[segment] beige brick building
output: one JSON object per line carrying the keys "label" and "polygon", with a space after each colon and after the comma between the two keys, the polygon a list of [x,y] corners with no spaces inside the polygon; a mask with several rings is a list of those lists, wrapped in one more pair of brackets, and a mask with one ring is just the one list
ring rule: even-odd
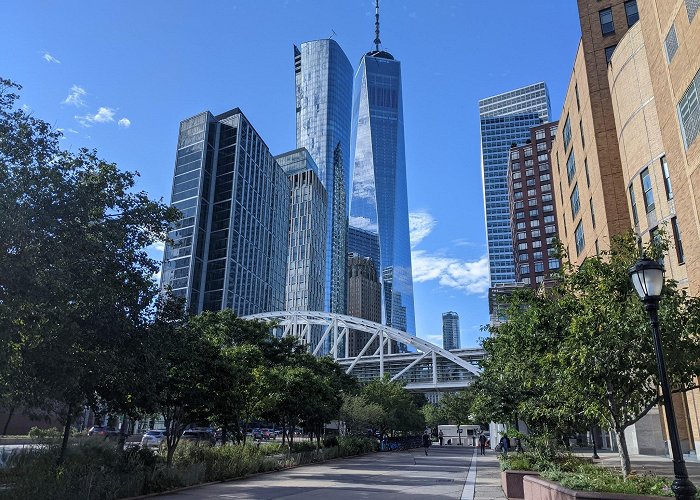
{"label": "beige brick building", "polygon": [[[559,123],[560,127],[552,149],[553,173],[560,236],[572,263],[578,265],[587,257],[609,248],[610,237],[632,229],[646,242],[662,228],[672,243],[664,262],[669,276],[694,295],[700,294],[700,18],[700,0],[578,0],[582,35]],[[697,390],[673,397],[685,452],[700,448],[700,395]],[[640,448],[654,444],[645,440],[645,435],[657,434],[648,419],[634,430]]]}

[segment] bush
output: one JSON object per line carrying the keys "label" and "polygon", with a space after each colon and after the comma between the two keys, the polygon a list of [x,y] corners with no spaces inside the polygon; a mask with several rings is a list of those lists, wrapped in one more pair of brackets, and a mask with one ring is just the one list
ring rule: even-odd
{"label": "bush", "polygon": [[239,446],[233,445],[218,447],[205,447],[187,444],[179,446],[174,457],[174,464],[176,468],[191,468],[197,466],[203,467],[203,482],[223,480],[234,478],[278,468],[277,462],[269,458],[263,450],[254,445]]}
{"label": "bush", "polygon": [[378,450],[378,443],[376,439],[356,436],[341,436],[338,440],[338,444],[340,452],[340,456],[351,456],[372,452]]}
{"label": "bush", "polygon": [[337,436],[331,435],[332,436],[328,436],[323,439],[323,444],[324,448],[335,447],[339,446],[339,444]]}
{"label": "bush", "polygon": [[312,451],[317,450],[315,442],[305,441],[292,442],[294,443],[290,447],[290,453],[300,453]]}
{"label": "bush", "polygon": [[620,473],[615,470],[601,467],[590,464],[582,464],[572,471],[563,471],[559,469],[551,469],[542,473],[543,478],[561,483],[564,487],[576,490],[643,495],[673,496],[670,486],[672,479],[650,475],[630,475],[625,481]]}
{"label": "bush", "polygon": [[63,434],[62,432],[55,428],[39,428],[35,426],[30,429],[28,434],[29,438],[41,444],[58,444],[62,440]]}

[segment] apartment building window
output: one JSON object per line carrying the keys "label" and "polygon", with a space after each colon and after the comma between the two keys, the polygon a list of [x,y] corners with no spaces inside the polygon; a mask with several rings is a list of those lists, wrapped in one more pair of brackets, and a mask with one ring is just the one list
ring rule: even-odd
{"label": "apartment building window", "polygon": [[552,215],[548,215],[544,217],[544,222],[545,224],[554,223],[555,221],[555,217]]}
{"label": "apartment building window", "polygon": [[576,83],[575,85],[575,96],[576,100],[577,110],[580,111],[580,101],[578,87]]}
{"label": "apartment building window", "polygon": [[535,228],[540,226],[540,221],[536,219],[530,221],[530,226],[531,228]]}
{"label": "apartment building window", "polygon": [[522,283],[526,285],[529,285],[530,283],[531,282],[529,277],[526,277],[522,278]]}
{"label": "apartment building window", "polygon": [[680,230],[677,221],[677,217],[671,218],[671,222],[674,240],[676,251],[677,259],[679,264],[684,264],[684,254],[681,236]]}
{"label": "apartment building window", "polygon": [[652,181],[650,175],[649,169],[645,168],[640,175],[643,192],[643,197],[647,214],[654,211],[655,207],[653,194]]}
{"label": "apartment building window", "polygon": [[555,137],[558,129],[556,125],[550,128],[550,135],[553,137]]}
{"label": "apartment building window", "polygon": [[[545,129],[537,129],[535,135],[536,140],[540,140],[545,139],[546,133],[545,134]],[[539,149],[539,144],[538,147]]]}
{"label": "apartment building window", "polygon": [[636,0],[629,0],[631,1],[626,1],[624,5],[625,9],[628,27],[630,27],[639,20],[639,16],[637,4]]}
{"label": "apartment building window", "polygon": [[693,19],[700,8],[700,0],[685,0],[685,4],[688,16],[689,22],[690,24],[693,20]]}
{"label": "apartment building window", "polygon": [[526,171],[526,176],[533,176],[534,174],[534,169],[532,168],[528,168]]}
{"label": "apartment building window", "polygon": [[518,222],[516,226],[517,231],[518,230],[522,230],[525,229],[525,222]]}
{"label": "apartment building window", "polygon": [[552,204],[548,204],[543,206],[543,212],[552,212],[554,209]]}
{"label": "apartment building window", "polygon": [[594,209],[592,198],[590,198],[589,201],[589,205],[591,214],[592,224],[592,225],[595,230],[596,225]]}
{"label": "apartment building window", "polygon": [[541,248],[541,241],[537,240],[535,241],[533,241],[532,244],[533,249],[536,248]]}
{"label": "apartment building window", "polygon": [[604,36],[612,34],[615,32],[612,10],[611,7],[603,10],[599,11],[599,15],[602,33]]}
{"label": "apartment building window", "polygon": [[540,172],[549,170],[549,163],[545,162],[539,164],[539,170]]}
{"label": "apartment building window", "polygon": [[533,259],[537,260],[541,260],[543,258],[543,254],[542,251],[538,251],[533,253]]}
{"label": "apartment building window", "polygon": [[524,157],[527,158],[532,156],[532,148],[530,147],[528,147],[524,149]]}
{"label": "apartment building window", "polygon": [[528,159],[527,161],[526,159],[524,163],[525,167],[532,167],[534,165],[534,161],[532,159]]}
{"label": "apartment building window", "polygon": [[524,202],[522,201],[516,201],[515,203],[515,207],[516,209],[520,209],[524,208]]}
{"label": "apartment building window", "polygon": [[528,200],[528,206],[536,206],[537,204],[537,199],[533,198]]}
{"label": "apartment building window", "polygon": [[550,270],[558,269],[560,267],[560,263],[558,259],[554,258],[555,259],[549,259],[548,262],[548,266]]}
{"label": "apartment building window", "polygon": [[678,105],[678,111],[686,149],[687,150],[697,137],[700,132],[700,71],[697,72],[693,80],[681,99]]}
{"label": "apartment building window", "polygon": [[583,149],[584,147],[585,149],[585,141],[583,123],[581,119],[579,126],[580,130],[580,135]]}
{"label": "apartment building window", "polygon": [[674,57],[679,45],[675,28],[675,24],[673,24],[667,34],[664,42],[666,54],[667,63],[671,64],[671,62]]}
{"label": "apartment building window", "polygon": [[540,176],[540,182],[542,182],[549,181],[551,177],[550,174],[543,174],[541,175]]}
{"label": "apartment building window", "polygon": [[513,189],[521,189],[522,187],[522,182],[518,181],[513,184]]}
{"label": "apartment building window", "polygon": [[665,156],[662,156],[660,160],[662,168],[662,174],[663,172],[665,190],[667,198],[669,201],[673,199],[673,193],[671,183],[670,175],[667,161]]}
{"label": "apartment building window", "polygon": [[541,186],[541,191],[543,192],[547,192],[551,191],[551,184],[544,184],[542,185]]}
{"label": "apartment building window", "polygon": [[544,271],[544,266],[543,262],[539,261],[541,262],[535,262],[534,267],[534,272],[536,273],[540,273]]}
{"label": "apartment building window", "polygon": [[585,175],[586,179],[587,187],[590,188],[590,179],[588,166],[587,159],[588,158],[584,158],[584,165]]}
{"label": "apartment building window", "polygon": [[606,63],[609,64],[614,51],[617,45],[613,45],[608,47],[604,48],[605,52]]}
{"label": "apartment building window", "polygon": [[524,262],[528,261],[529,255],[524,253],[525,254],[520,254],[518,259],[519,259],[520,262]]}
{"label": "apartment building window", "polygon": [[556,229],[554,225],[549,225],[545,226],[545,233],[548,234],[554,234],[556,231]]}
{"label": "apartment building window", "polygon": [[582,221],[580,221],[575,230],[575,239],[577,255],[579,255],[583,250],[585,246],[584,229],[583,231]]}
{"label": "apartment building window", "polygon": [[547,194],[542,195],[542,201],[545,202],[551,202],[553,198],[551,194],[551,193]]}
{"label": "apartment building window", "polygon": [[518,250],[523,251],[528,249],[528,243],[526,242],[524,243],[522,243],[518,244]]}
{"label": "apartment building window", "polygon": [[519,159],[519,151],[517,150],[515,150],[511,152],[511,159]]}
{"label": "apartment building window", "polygon": [[573,150],[572,150],[567,160],[567,174],[568,182],[570,183],[575,176],[576,171],[576,167],[575,158]]}
{"label": "apartment building window", "polygon": [[524,232],[518,232],[517,235],[517,240],[522,240],[526,239],[526,233]]}
{"label": "apartment building window", "polygon": [[523,198],[523,194],[522,191],[517,191],[514,193],[514,197],[517,201],[517,199],[521,199]]}
{"label": "apartment building window", "polygon": [[535,229],[531,231],[531,237],[534,238],[539,238],[541,234],[540,231],[540,229]]}
{"label": "apartment building window", "polygon": [[547,146],[546,142],[538,142],[536,147],[538,152],[545,151],[547,150]]}
{"label": "apartment building window", "polygon": [[570,119],[568,115],[567,117],[564,126],[563,131],[563,135],[564,151],[568,150],[568,148],[571,138],[571,132]]}
{"label": "apartment building window", "polygon": [[631,183],[629,189],[629,194],[631,205],[633,219],[633,223],[636,227],[639,221],[636,201],[634,187]]}
{"label": "apartment building window", "polygon": [[534,217],[538,217],[539,215],[539,211],[536,209],[534,209],[529,211],[529,215],[531,218]]}
{"label": "apartment building window", "polygon": [[536,180],[533,178],[529,179],[527,179],[527,185],[528,187],[532,187],[536,185]]}
{"label": "apartment building window", "polygon": [[529,189],[527,193],[528,195],[528,197],[532,197],[536,196],[536,190],[534,189]]}
{"label": "apartment building window", "polygon": [[516,212],[516,219],[523,219],[524,217],[524,212],[518,211],[520,212]]}
{"label": "apartment building window", "polygon": [[520,273],[521,275],[525,275],[529,274],[529,264],[522,264],[524,265],[520,265]]}
{"label": "apartment building window", "polygon": [[571,209],[572,213],[572,219],[575,219],[579,211],[580,207],[579,192],[576,184],[570,196]]}
{"label": "apartment building window", "polygon": [[515,179],[520,179],[521,177],[521,172],[513,172],[512,174],[512,178]]}

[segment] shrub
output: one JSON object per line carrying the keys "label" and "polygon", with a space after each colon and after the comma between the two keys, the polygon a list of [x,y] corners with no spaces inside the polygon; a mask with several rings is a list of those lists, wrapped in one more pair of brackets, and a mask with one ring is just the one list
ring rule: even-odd
{"label": "shrub", "polygon": [[324,448],[335,447],[339,446],[339,444],[337,436],[331,435],[332,436],[328,436],[323,439],[323,444]]}
{"label": "shrub", "polygon": [[338,444],[340,451],[340,456],[350,456],[377,451],[378,447],[377,439],[355,436],[341,436],[338,440]]}
{"label": "shrub", "polygon": [[270,459],[263,450],[254,445],[239,446],[235,445],[230,445],[219,447],[205,447],[187,444],[178,448],[174,458],[174,464],[176,468],[191,468],[199,465],[203,470],[203,481],[214,481],[246,476],[250,474],[274,469],[278,467],[276,461]]}
{"label": "shrub", "polygon": [[571,471],[563,471],[559,469],[551,469],[541,473],[544,478],[561,483],[565,487],[576,490],[643,495],[673,496],[670,487],[672,479],[650,475],[629,475],[626,482],[618,471],[589,464],[584,464]]}
{"label": "shrub", "polygon": [[316,451],[316,446],[315,442],[305,441],[292,442],[294,443],[290,447],[290,453],[299,453],[311,451]]}
{"label": "shrub", "polygon": [[62,432],[55,428],[39,428],[35,426],[30,429],[28,434],[29,438],[41,444],[57,444],[61,441],[63,436]]}

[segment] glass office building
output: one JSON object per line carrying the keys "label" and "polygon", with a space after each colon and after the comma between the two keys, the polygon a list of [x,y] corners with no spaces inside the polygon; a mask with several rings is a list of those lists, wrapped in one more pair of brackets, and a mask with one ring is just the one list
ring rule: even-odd
{"label": "glass office building", "polygon": [[327,192],[328,200],[327,210],[326,259],[324,311],[346,313],[347,201],[349,189],[349,151],[352,96],[352,67],[346,55],[334,40],[324,39],[306,42],[294,47],[296,99],[296,145],[307,149],[318,167],[318,174]]}
{"label": "glass office building", "polygon": [[378,234],[375,232],[350,226],[348,229],[348,253],[371,258],[378,278],[379,276],[378,268],[380,264],[380,251]]}
{"label": "glass office building", "polygon": [[415,335],[415,322],[408,219],[407,194],[400,62],[384,51],[376,50],[363,56],[355,75],[351,143],[352,183],[350,201],[350,226],[378,234],[380,254],[379,274],[382,278],[384,320],[386,324]]}
{"label": "glass office building", "polygon": [[451,311],[442,314],[443,332],[443,348],[447,350],[460,349],[461,344],[460,339],[459,317],[456,312]]}
{"label": "glass office building", "polygon": [[287,175],[290,186],[290,216],[286,292],[286,310],[309,311],[322,311],[324,302],[325,280],[325,256],[327,195],[318,175],[317,166],[306,149],[302,148],[274,157],[276,161]]}
{"label": "glass office building", "polygon": [[509,152],[512,144],[521,145],[530,137],[530,128],[548,121],[551,115],[549,96],[545,83],[541,82],[480,100],[479,105],[481,132],[481,161],[484,192],[486,223],[491,285],[515,282],[515,267],[510,222],[507,175]]}
{"label": "glass office building", "polygon": [[289,185],[287,177],[269,152],[268,148],[239,109],[235,109],[217,116],[205,111],[180,123],[171,204],[180,210],[182,218],[173,225],[165,251],[161,287],[170,287],[175,295],[185,298],[190,311],[231,309],[239,316],[284,309],[289,218]]}

